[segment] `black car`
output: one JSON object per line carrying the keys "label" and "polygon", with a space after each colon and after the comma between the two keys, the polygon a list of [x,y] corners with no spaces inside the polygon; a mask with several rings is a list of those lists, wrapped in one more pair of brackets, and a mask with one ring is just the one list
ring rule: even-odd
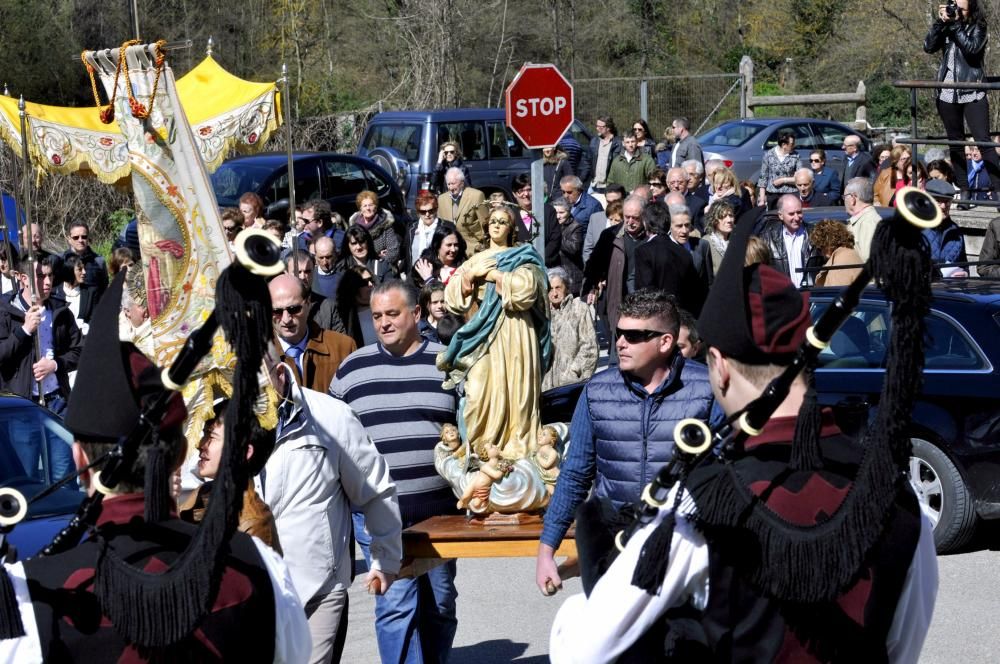
{"label": "black car", "polygon": [[[911,437],[913,446],[909,474],[916,493],[933,515],[935,543],[940,552],[959,548],[973,535],[978,519],[1000,519],[1000,281],[972,280],[949,280],[934,285],[931,314],[927,317],[927,338],[923,389],[913,410]],[[891,305],[877,288],[865,289],[859,305],[821,354],[815,382],[821,403],[833,407],[839,423],[849,433],[860,430],[870,419],[884,381]],[[838,288],[812,290],[811,305],[814,321],[840,292]]]}
{"label": "black car", "polygon": [[[296,203],[301,204],[311,199],[320,198],[327,200],[333,210],[347,220],[357,211],[356,196],[366,189],[378,194],[381,207],[390,211],[398,222],[404,224],[409,222],[403,196],[398,186],[386,172],[371,160],[360,156],[331,153],[293,153]],[[218,203],[222,207],[236,207],[241,195],[247,192],[257,193],[264,201],[266,218],[287,221],[289,217],[288,159],[285,153],[271,152],[228,160],[210,176]]]}
{"label": "black car", "polygon": [[[16,489],[30,499],[55,481],[75,469],[71,449],[73,437],[58,418],[46,409],[25,398],[8,394],[0,394],[0,486]],[[16,549],[19,560],[30,557],[50,542],[55,534],[66,525],[83,499],[83,493],[74,482],[28,507],[26,519],[16,526],[7,541]]]}

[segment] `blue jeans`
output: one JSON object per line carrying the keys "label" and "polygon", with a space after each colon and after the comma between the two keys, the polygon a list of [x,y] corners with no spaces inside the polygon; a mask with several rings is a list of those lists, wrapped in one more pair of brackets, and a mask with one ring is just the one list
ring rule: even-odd
{"label": "blue jeans", "polygon": [[[416,578],[397,579],[385,595],[376,597],[375,623],[378,646],[383,664],[426,664],[447,663],[457,627],[456,606],[457,591],[454,582],[457,567],[454,559]],[[353,518],[356,539],[361,548],[367,563],[371,564],[369,548],[371,539],[364,527],[364,516],[354,513]]]}

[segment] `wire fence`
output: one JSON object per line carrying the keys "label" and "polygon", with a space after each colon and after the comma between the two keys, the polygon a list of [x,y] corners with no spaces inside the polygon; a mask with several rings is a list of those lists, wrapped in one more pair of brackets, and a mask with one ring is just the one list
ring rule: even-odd
{"label": "wire fence", "polygon": [[632,122],[641,117],[649,124],[654,139],[659,142],[675,117],[688,117],[693,132],[704,124],[706,128],[723,121],[740,117],[739,75],[734,73],[700,75],[590,79],[578,79],[574,81],[575,112],[578,119],[592,127],[596,117],[609,115],[613,118],[620,131],[624,131]]}

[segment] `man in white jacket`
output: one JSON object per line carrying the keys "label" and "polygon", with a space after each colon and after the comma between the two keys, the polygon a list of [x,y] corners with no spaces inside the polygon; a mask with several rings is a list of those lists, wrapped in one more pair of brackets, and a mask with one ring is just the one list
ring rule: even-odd
{"label": "man in white jacket", "polygon": [[275,387],[284,398],[280,407],[276,448],[256,481],[258,492],[271,508],[292,580],[306,610],[313,643],[311,662],[339,662],[346,634],[348,607],[347,589],[352,581],[351,507],[364,513],[372,539],[370,568],[364,583],[373,592],[383,595],[398,575],[402,558],[401,523],[396,492],[387,464],[350,408],[331,396],[298,386],[285,365],[279,364],[271,371]]}

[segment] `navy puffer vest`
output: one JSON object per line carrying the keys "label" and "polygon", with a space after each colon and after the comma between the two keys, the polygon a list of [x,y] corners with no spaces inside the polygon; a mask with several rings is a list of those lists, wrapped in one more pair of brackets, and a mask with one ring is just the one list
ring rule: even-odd
{"label": "navy puffer vest", "polygon": [[637,501],[643,488],[662,465],[668,462],[673,448],[673,434],[676,423],[683,418],[697,418],[707,422],[712,407],[713,399],[706,366],[697,362],[688,362],[677,352],[673,361],[669,377],[650,395],[633,378],[613,369],[595,374],[586,387],[595,445],[597,469],[595,495],[609,499],[619,508]]}

